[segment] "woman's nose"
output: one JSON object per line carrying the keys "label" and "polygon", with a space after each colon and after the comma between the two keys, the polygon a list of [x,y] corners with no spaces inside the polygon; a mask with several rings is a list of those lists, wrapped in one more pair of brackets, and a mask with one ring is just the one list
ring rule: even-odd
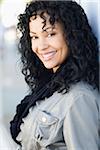
{"label": "woman's nose", "polygon": [[39,38],[38,49],[40,50],[44,50],[48,48],[48,43],[46,39],[44,38],[40,39]]}

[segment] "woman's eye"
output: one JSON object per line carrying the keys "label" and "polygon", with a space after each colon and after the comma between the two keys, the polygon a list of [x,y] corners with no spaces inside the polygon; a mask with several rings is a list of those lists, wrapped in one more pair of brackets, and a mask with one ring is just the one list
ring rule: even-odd
{"label": "woman's eye", "polygon": [[48,37],[51,37],[55,35],[55,33],[50,33],[49,32]]}
{"label": "woman's eye", "polygon": [[34,40],[38,39],[38,37],[36,36],[31,36],[31,39]]}

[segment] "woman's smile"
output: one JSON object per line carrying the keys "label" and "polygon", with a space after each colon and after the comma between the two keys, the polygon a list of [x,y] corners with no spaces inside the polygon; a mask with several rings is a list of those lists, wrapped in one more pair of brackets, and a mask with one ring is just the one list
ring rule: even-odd
{"label": "woman's smile", "polygon": [[44,61],[48,61],[52,59],[53,59],[57,52],[58,51],[49,51],[51,52],[47,52],[39,55],[43,56],[42,57]]}

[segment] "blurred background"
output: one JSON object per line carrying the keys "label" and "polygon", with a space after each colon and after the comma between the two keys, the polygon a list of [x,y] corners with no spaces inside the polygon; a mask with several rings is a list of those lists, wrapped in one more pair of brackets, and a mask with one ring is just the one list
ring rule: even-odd
{"label": "blurred background", "polygon": [[[16,31],[17,18],[18,14],[23,13],[24,10],[27,2],[31,1],[29,0],[0,0],[0,150],[14,150],[16,146],[13,142],[10,136],[9,127],[9,123],[15,114],[16,106],[24,97],[28,92],[28,88],[24,80],[24,76],[21,74],[20,55],[18,54],[17,47],[18,41]],[[88,17],[90,23],[96,36],[97,36],[98,40],[99,48],[100,46],[100,1],[98,0],[76,0],[84,9]]]}
{"label": "blurred background", "polygon": [[16,106],[20,101],[28,92],[28,88],[24,80],[24,78],[22,74],[21,75],[20,56],[17,50],[17,45],[18,41],[16,31],[17,18],[18,14],[23,13],[23,12],[25,8],[26,2],[28,2],[28,0],[0,0],[0,150],[13,150],[14,148],[14,146],[10,136],[9,127],[9,123],[12,119],[15,113],[16,107]]}

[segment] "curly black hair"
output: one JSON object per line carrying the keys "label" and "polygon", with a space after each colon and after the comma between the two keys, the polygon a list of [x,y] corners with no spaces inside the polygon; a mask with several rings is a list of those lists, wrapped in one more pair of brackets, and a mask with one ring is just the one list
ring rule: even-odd
{"label": "curly black hair", "polygon": [[[36,100],[41,100],[45,97],[49,97],[51,95],[56,91],[61,92],[68,92],[72,84],[74,84],[80,81],[84,81],[91,85],[95,88],[99,89],[99,57],[98,59],[99,53],[97,40],[88,22],[87,17],[84,11],[80,5],[73,1],[43,1],[39,0],[35,1],[34,0],[30,2],[32,3],[27,4],[27,6],[24,13],[20,15],[19,14],[19,18],[18,29],[21,31],[22,35],[19,42],[19,51],[21,55],[22,64],[23,64],[22,72],[25,76],[25,79],[30,88],[32,93],[24,98],[21,102],[22,103],[17,106],[17,112],[14,118],[11,122],[11,126],[10,128],[13,139],[18,143],[18,141],[16,141],[16,137],[18,134],[20,130],[20,125],[22,122],[22,118],[24,117],[28,114],[29,110],[30,107],[35,105]],[[33,15],[36,17],[38,13],[44,20],[44,24],[45,26],[46,22],[44,15],[44,11],[45,12],[50,16],[50,20],[49,20],[52,25],[56,22],[60,22],[62,24],[65,36],[65,39],[68,46],[69,52],[70,52],[68,57],[58,69],[54,74],[52,70],[53,69],[46,69],[43,64],[32,50],[31,45],[31,39],[29,33],[29,25],[30,19]]]}
{"label": "curly black hair", "polygon": [[45,12],[49,14],[50,18],[50,23],[53,24],[58,21],[62,23],[64,31],[66,38],[66,40],[70,53],[69,57],[66,60],[61,66],[55,74],[52,79],[50,83],[50,86],[51,90],[58,90],[63,91],[64,89],[68,90],[71,84],[75,83],[81,80],[85,81],[97,88],[99,87],[98,82],[99,84],[99,73],[98,52],[98,45],[96,37],[95,37],[89,24],[85,13],[81,6],[76,3],[77,2],[67,1],[35,1],[33,0],[31,3],[27,4],[24,14],[19,15],[19,19],[18,28],[22,33],[22,37],[20,39],[19,50],[21,54],[21,58],[23,65],[22,72],[25,76],[25,79],[31,90],[33,90],[41,84],[46,83],[45,78],[48,74],[48,78],[49,80],[52,75],[52,70],[47,70],[39,59],[36,55],[32,50],[31,45],[31,39],[29,33],[29,25],[30,17],[34,15],[36,16],[40,10],[40,16],[43,17],[43,12]]}

